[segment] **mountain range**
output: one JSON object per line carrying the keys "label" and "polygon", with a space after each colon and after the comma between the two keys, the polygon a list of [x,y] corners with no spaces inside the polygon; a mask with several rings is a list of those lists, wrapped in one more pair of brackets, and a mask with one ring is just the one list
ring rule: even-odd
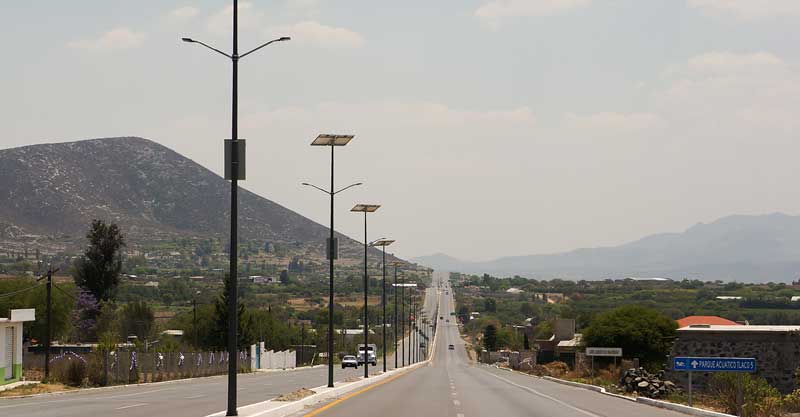
{"label": "mountain range", "polygon": [[519,275],[531,278],[558,278],[578,280],[636,277],[660,277],[674,279],[692,279],[755,282],[790,282],[800,275],[800,216],[776,214],[750,216],[740,215],[728,216],[708,224],[700,223],[680,233],[667,233],[652,235],[620,246],[579,249],[564,253],[506,257],[484,262],[467,262],[442,254],[413,258],[414,262],[436,269],[473,273],[486,273],[503,276]]}
{"label": "mountain range", "polygon": [[[184,237],[217,237],[226,241],[229,229],[230,183],[211,171],[174,151],[150,140],[137,137],[117,137],[64,143],[36,145],[0,150],[0,239],[7,241],[23,236],[40,235],[82,243],[91,219],[102,219],[119,224],[130,241],[137,242]],[[314,246],[323,254],[328,228],[272,201],[240,188],[239,197],[240,241],[256,240]],[[355,250],[358,243],[344,236],[340,245],[342,250]]]}

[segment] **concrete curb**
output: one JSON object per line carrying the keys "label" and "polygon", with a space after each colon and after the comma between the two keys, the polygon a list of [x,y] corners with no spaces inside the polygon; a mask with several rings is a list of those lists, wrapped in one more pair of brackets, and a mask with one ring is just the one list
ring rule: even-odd
{"label": "concrete curb", "polygon": [[670,410],[701,417],[736,417],[729,414],[707,410],[691,407],[685,405],[656,400],[644,397],[637,397],[636,400],[639,403],[646,404],[651,406]]}
{"label": "concrete curb", "polygon": [[605,388],[598,386],[570,381],[547,376],[543,376],[542,379],[570,386],[591,390],[606,395],[612,396],[634,402],[660,408],[700,417],[736,417],[732,415],[693,407],[685,405],[663,401],[652,399],[645,397],[636,397],[634,398],[608,392]]}
{"label": "concrete curb", "polygon": [[[284,417],[302,411],[307,407],[316,405],[325,401],[341,397],[364,387],[375,384],[392,377],[399,376],[417,369],[427,364],[425,362],[422,362],[400,369],[388,371],[385,373],[338,386],[330,389],[326,386],[312,388],[316,393],[300,400],[291,402],[270,400],[239,407],[239,415],[243,417]],[[224,410],[205,417],[217,417],[226,415]]]}
{"label": "concrete curb", "polygon": [[[17,388],[23,386],[40,384],[40,381],[30,381],[26,380],[24,381],[19,381],[11,383],[4,385],[0,385],[0,392]],[[12,398],[21,397],[19,396],[13,396],[9,397],[4,397],[7,398]]]}
{"label": "concrete curb", "polygon": [[[429,366],[435,358],[436,349],[431,349],[430,357],[423,361],[401,368],[390,370],[384,373],[332,388],[325,386],[313,388],[314,394],[294,402],[277,401],[273,399],[244,406],[238,407],[239,417],[285,417],[303,410],[308,407],[317,405],[325,401],[335,399],[356,391],[360,388],[375,384],[387,379],[397,377],[411,372],[424,366]],[[217,417],[224,416],[227,411],[221,411],[205,417]],[[435,346],[440,331],[437,331],[430,346]]]}

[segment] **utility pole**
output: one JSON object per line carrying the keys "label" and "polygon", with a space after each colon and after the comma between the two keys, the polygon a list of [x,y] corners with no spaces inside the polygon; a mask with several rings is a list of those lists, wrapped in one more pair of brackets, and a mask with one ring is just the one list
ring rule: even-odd
{"label": "utility pole", "polygon": [[49,369],[51,345],[51,336],[52,332],[51,328],[52,316],[52,299],[51,295],[52,287],[52,265],[50,265],[47,272],[46,295],[46,319],[45,352],[45,380],[49,380]]}

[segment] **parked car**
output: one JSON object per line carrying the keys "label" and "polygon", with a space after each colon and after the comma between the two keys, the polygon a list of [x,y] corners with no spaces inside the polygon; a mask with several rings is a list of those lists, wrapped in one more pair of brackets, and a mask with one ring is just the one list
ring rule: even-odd
{"label": "parked car", "polygon": [[349,367],[358,368],[358,361],[356,357],[352,355],[345,355],[342,359],[341,363],[342,369]]}

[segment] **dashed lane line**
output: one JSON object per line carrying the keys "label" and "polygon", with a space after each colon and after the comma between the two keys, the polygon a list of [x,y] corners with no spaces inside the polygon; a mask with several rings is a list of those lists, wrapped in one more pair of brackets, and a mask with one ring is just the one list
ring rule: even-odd
{"label": "dashed lane line", "polygon": [[115,410],[120,410],[132,408],[142,406],[149,405],[146,403],[137,403],[139,404],[134,404],[126,406],[115,408]]}

